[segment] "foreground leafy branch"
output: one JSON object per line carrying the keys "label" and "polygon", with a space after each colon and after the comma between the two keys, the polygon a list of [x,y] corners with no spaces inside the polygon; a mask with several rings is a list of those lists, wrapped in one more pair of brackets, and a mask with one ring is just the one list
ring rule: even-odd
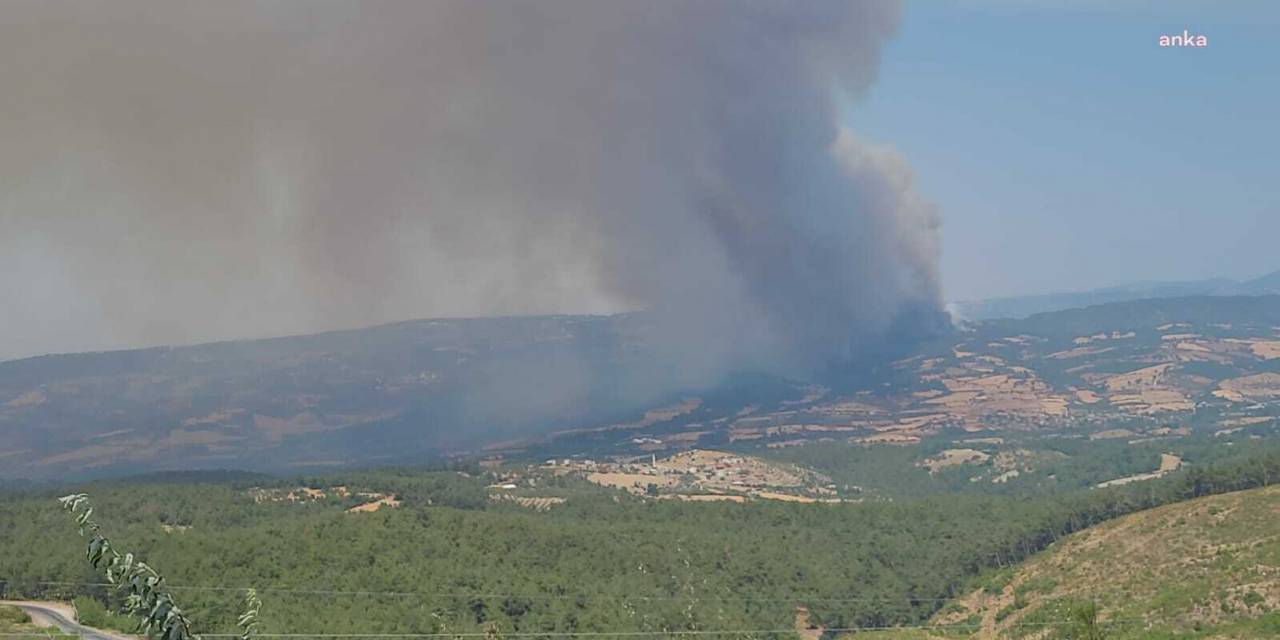
{"label": "foreground leafy branch", "polygon": [[[172,594],[164,587],[164,578],[150,566],[136,559],[132,553],[121,554],[101,532],[101,527],[92,517],[94,512],[86,494],[72,494],[58,499],[63,509],[75,516],[80,536],[89,538],[86,557],[94,568],[102,571],[106,579],[124,598],[124,613],[139,620],[136,631],[161,640],[199,640],[199,636],[192,631],[192,622],[177,605]],[[249,588],[245,597],[246,612],[240,616],[241,640],[251,640],[256,631],[261,603],[255,590]]]}
{"label": "foreground leafy branch", "polygon": [[258,618],[262,603],[258,597],[255,589],[250,588],[246,591],[244,601],[245,611],[238,619],[238,625],[241,630],[240,640],[252,640],[253,636],[255,635],[258,623]]}

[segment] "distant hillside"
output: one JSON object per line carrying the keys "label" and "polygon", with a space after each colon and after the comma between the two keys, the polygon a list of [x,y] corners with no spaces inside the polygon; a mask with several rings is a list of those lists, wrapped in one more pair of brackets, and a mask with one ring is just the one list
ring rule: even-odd
{"label": "distant hillside", "polygon": [[712,385],[662,363],[664,345],[651,341],[642,315],[429,320],[309,336],[130,351],[49,356],[0,363],[0,478],[37,478],[196,469],[232,469],[284,472],[353,465],[415,463],[451,455],[551,458],[578,455],[605,458],[728,446],[785,447],[820,441],[913,444],[945,432],[976,433],[1115,431],[1125,437],[1164,437],[1194,431],[1210,434],[1274,422],[1280,414],[1280,296],[1202,296],[1125,302],[974,324],[916,345],[914,351],[857,362],[802,382],[742,371]]}
{"label": "distant hillside", "polygon": [[376,462],[409,462],[540,429],[600,423],[660,399],[635,380],[658,376],[633,316],[548,316],[457,320],[428,320],[314,335],[169,348],[46,356],[0,363],[0,476],[42,476],[71,469],[103,471],[200,467],[283,470]]}
{"label": "distant hillside", "polygon": [[1022,318],[1035,314],[1108,303],[1143,299],[1209,295],[1217,296],[1268,295],[1280,294],[1280,270],[1257,278],[1243,281],[1220,278],[1197,281],[1175,282],[1144,282],[1077,292],[1002,297],[973,301],[954,302],[951,307],[961,319],[975,321],[1002,318]]}
{"label": "distant hillside", "polygon": [[[1072,608],[1090,600],[1099,604],[1099,620],[1112,639],[1180,637],[1247,638],[1280,636],[1280,485],[1172,504],[1106,522],[1066,538],[1010,571],[992,577],[987,587],[962,598],[934,620],[935,624],[980,624],[983,638],[1039,638],[1056,621],[1067,619]],[[1050,632],[1048,638],[1064,637]]]}

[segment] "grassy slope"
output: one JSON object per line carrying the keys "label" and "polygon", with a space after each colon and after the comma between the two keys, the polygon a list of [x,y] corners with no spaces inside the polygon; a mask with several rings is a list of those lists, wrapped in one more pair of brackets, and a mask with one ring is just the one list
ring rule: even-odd
{"label": "grassy slope", "polygon": [[[34,625],[29,617],[21,610],[16,607],[5,605],[0,605],[0,635],[5,635],[18,639],[25,637],[63,637],[61,632],[55,628],[42,629]],[[20,634],[30,634],[29,636],[19,635]]]}
{"label": "grassy slope", "polygon": [[20,610],[15,607],[0,605],[0,632],[8,633],[21,632],[26,631],[30,629],[29,618]]}
{"label": "grassy slope", "polygon": [[1057,623],[1068,618],[1071,607],[1092,600],[1098,603],[1109,638],[1248,638],[1280,636],[1280,485],[1177,503],[1120,518],[1072,535],[1024,563],[988,579],[987,586],[956,602],[935,619],[936,624],[957,624],[955,631],[923,633],[918,631],[877,634],[881,638],[969,637],[958,625],[981,623],[980,638],[1044,638],[1069,637]]}

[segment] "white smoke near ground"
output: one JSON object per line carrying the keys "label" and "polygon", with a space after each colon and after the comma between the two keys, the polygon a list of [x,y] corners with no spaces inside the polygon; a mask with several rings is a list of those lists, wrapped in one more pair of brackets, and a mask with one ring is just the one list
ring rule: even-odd
{"label": "white smoke near ground", "polygon": [[652,309],[660,337],[690,370],[706,373],[765,362],[803,368],[845,358],[877,341],[905,309],[939,310],[938,217],[915,191],[907,162],[890,149],[869,144],[843,129],[836,103],[865,93],[877,72],[879,52],[900,18],[897,2],[487,0],[59,2],[12,0],[0,24],[0,334],[0,354],[10,355],[306,332],[421,317]]}

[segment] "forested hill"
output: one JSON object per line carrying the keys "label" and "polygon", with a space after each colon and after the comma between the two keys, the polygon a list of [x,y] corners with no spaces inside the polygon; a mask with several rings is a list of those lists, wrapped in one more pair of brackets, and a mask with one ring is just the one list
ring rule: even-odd
{"label": "forested hill", "polygon": [[117,352],[57,355],[0,363],[0,477],[62,475],[68,472],[115,473],[151,469],[235,467],[287,471],[302,466],[319,467],[428,458],[552,426],[601,423],[658,401],[630,379],[655,375],[640,334],[641,318],[628,316],[561,316],[415,321],[379,327],[306,336]]}
{"label": "forested hill", "polygon": [[915,345],[914,351],[856,362],[802,381],[740,371],[709,382],[667,362],[644,314],[420,321],[311,336],[119,352],[52,356],[0,363],[0,478],[96,476],[164,469],[234,468],[283,473],[357,465],[418,463],[447,456],[631,456],[748,442],[763,447],[837,438],[856,443],[916,443],[947,430],[1006,432],[1075,430],[1105,423],[1141,430],[1179,423],[1212,430],[1280,414],[1280,296],[1201,297],[1117,303],[970,325]]}
{"label": "forested hill", "polygon": [[[1072,531],[1130,512],[1195,496],[1258,486],[1280,476],[1280,454],[1273,449],[1171,474],[1163,479],[1111,489],[1023,498],[946,494],[884,502],[809,504],[766,500],[706,503],[652,498],[605,490],[565,475],[539,483],[560,501],[507,499],[490,487],[498,472],[371,471],[282,481],[195,482],[172,478],[95,484],[90,490],[96,518],[119,551],[133,551],[164,574],[184,609],[204,633],[233,633],[239,588],[256,587],[264,599],[261,633],[375,633],[506,634],[701,631],[771,637],[790,636],[800,606],[808,610],[808,623],[832,630],[923,623],[955,597],[967,593],[984,572],[1018,562]],[[104,612],[118,604],[85,561],[84,544],[71,517],[58,508],[53,493],[0,494],[0,578],[11,597],[77,600],[80,611],[99,624],[120,624]]]}

